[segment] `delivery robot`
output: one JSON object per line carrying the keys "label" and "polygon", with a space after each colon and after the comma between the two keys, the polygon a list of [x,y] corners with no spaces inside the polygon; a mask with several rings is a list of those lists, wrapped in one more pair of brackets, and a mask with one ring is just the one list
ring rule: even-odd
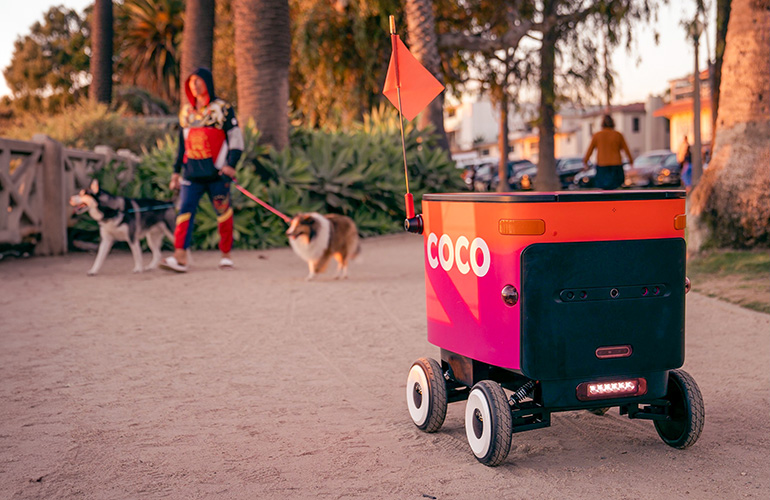
{"label": "delivery robot", "polygon": [[425,194],[420,215],[407,214],[406,230],[423,234],[428,341],[441,351],[441,359],[419,358],[408,372],[406,391],[407,406],[413,423],[424,432],[436,432],[444,421],[448,403],[466,400],[465,429],[470,449],[478,461],[489,466],[499,465],[508,455],[513,433],[550,426],[553,412],[587,410],[600,414],[613,406],[630,418],[652,420],[659,437],[670,446],[682,449],[694,444],[700,435],[705,417],[701,392],[692,377],[680,368],[684,361],[685,294],[690,288],[685,273],[685,196],[683,191],[636,191],[597,192]]}

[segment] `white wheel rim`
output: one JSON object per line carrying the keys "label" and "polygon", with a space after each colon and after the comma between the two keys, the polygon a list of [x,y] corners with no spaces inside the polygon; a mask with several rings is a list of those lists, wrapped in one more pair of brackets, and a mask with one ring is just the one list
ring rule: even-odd
{"label": "white wheel rim", "polygon": [[[465,427],[467,439],[474,455],[480,458],[486,456],[490,448],[492,431],[490,408],[486,398],[482,391],[478,389],[473,389],[468,398],[465,413]],[[481,436],[477,437],[474,431],[475,410],[478,410],[482,418],[483,425]]]}
{"label": "white wheel rim", "polygon": [[[411,369],[408,376],[406,388],[406,395],[407,403],[410,415],[414,423],[419,426],[423,425],[427,421],[430,404],[430,393],[427,378],[424,371],[420,365],[414,365]],[[415,391],[418,386],[422,396],[419,408],[415,400]]]}

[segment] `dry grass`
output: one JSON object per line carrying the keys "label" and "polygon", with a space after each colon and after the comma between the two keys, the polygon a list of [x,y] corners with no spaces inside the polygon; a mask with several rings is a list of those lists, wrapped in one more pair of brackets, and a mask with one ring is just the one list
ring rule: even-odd
{"label": "dry grass", "polygon": [[742,251],[734,250],[709,251],[688,260],[687,273],[692,282],[693,290],[703,294],[737,304],[747,308],[770,314],[770,252],[763,250]]}

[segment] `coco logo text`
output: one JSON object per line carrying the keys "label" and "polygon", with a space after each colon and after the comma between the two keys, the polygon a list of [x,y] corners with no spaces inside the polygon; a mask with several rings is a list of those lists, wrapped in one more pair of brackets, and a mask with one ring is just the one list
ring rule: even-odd
{"label": "coco logo text", "polygon": [[467,274],[472,270],[477,277],[483,277],[488,273],[491,261],[489,247],[483,238],[477,237],[470,241],[464,236],[459,236],[455,243],[448,235],[444,234],[439,238],[436,234],[431,232],[427,237],[426,253],[429,265],[435,270],[439,265],[447,272],[455,265],[462,274]]}

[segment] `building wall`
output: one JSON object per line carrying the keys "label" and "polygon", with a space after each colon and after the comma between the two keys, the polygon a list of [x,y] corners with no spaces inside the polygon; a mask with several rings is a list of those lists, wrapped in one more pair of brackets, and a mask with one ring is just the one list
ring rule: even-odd
{"label": "building wall", "polygon": [[664,106],[662,98],[657,96],[651,96],[645,104],[645,140],[644,151],[670,148],[672,151],[676,151],[670,147],[670,126],[666,117],[655,117],[654,112]]}
{"label": "building wall", "polygon": [[[693,143],[694,115],[693,111],[690,110],[674,114],[670,118],[671,127],[670,140],[670,149],[675,152],[686,135],[691,145]],[[712,140],[712,129],[711,108],[701,108],[701,142],[704,146],[710,144]]]}
{"label": "building wall", "polygon": [[613,119],[615,120],[616,128],[624,137],[633,157],[635,158],[645,151],[645,139],[644,134],[646,117],[644,112],[633,112],[631,113],[613,113]]}

